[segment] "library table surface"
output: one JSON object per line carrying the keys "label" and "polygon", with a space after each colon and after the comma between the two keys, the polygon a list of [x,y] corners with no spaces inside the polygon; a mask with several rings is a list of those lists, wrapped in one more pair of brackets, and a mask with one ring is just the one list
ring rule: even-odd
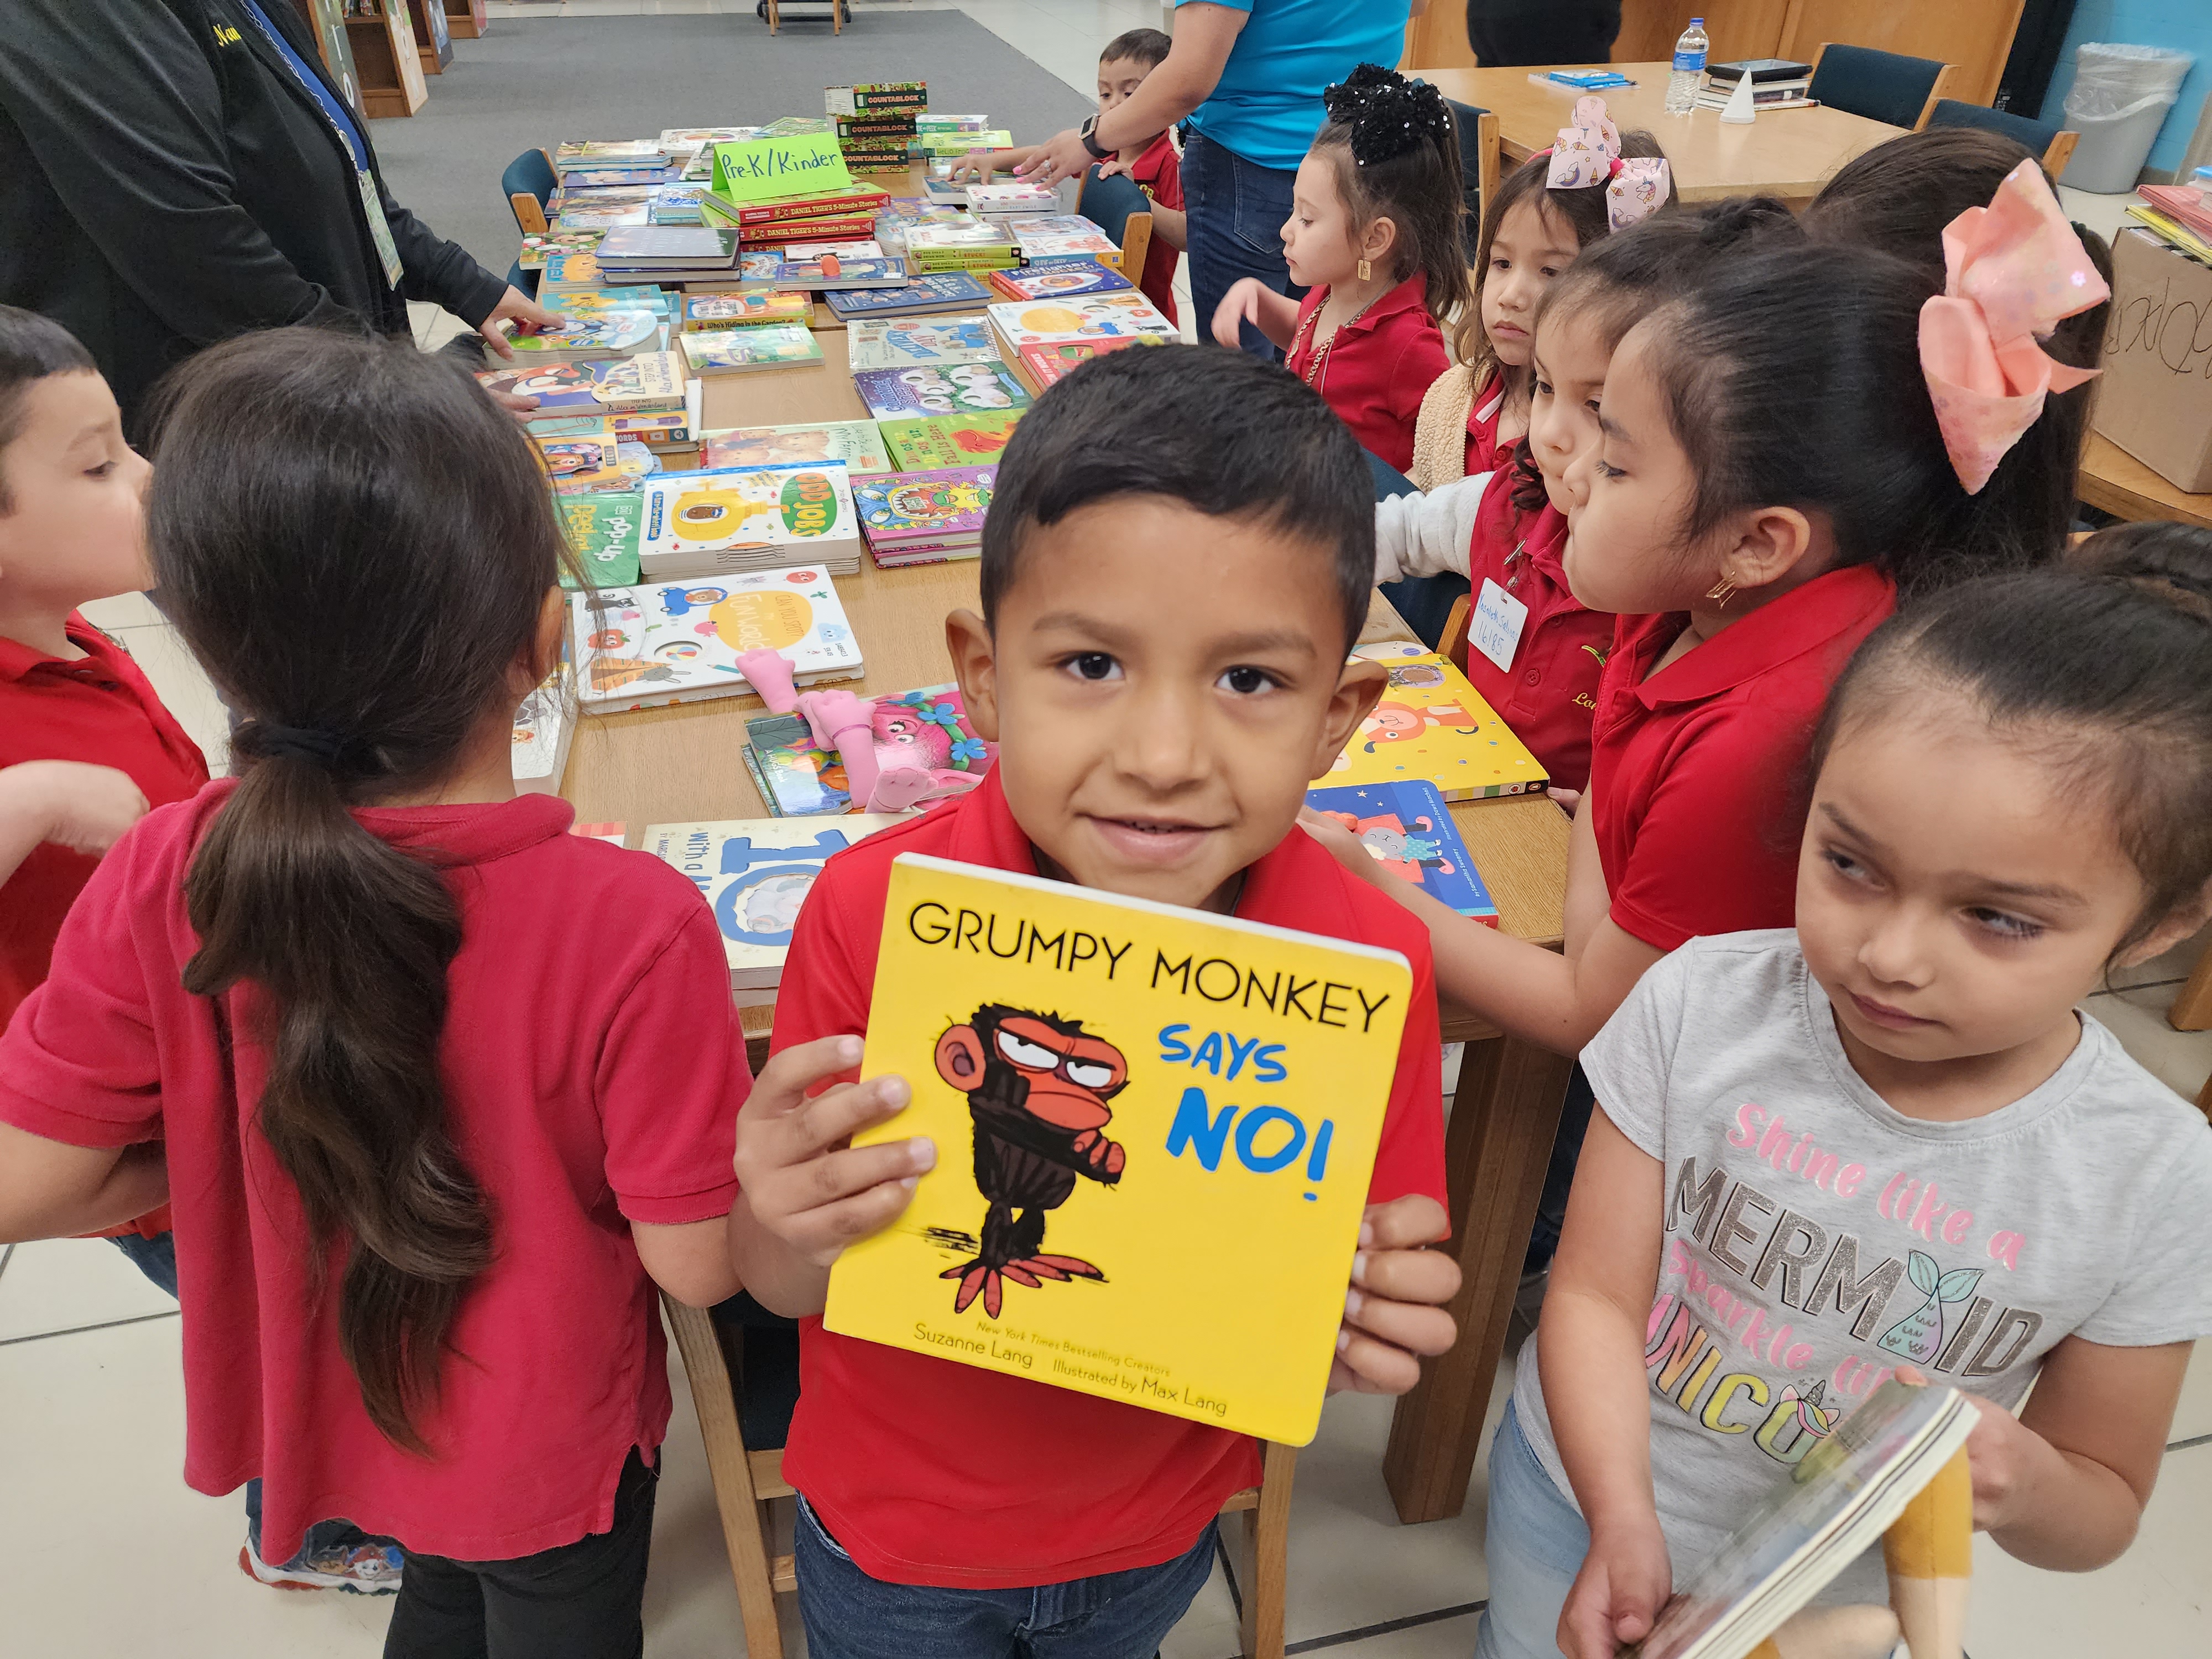
{"label": "library table surface", "polygon": [[[1747,125],[1723,125],[1717,111],[1699,106],[1686,116],[1668,116],[1663,107],[1669,64],[1658,62],[1584,66],[1618,70],[1638,84],[1600,92],[1618,128],[1645,128],[1656,134],[1670,163],[1679,196],[1692,202],[1748,193],[1772,193],[1798,208],[1809,201],[1834,171],[1869,148],[1899,136],[1905,130],[1825,106],[1768,111]],[[1582,94],[1571,88],[1534,85],[1528,77],[1546,69],[1426,69],[1419,72],[1451,99],[1492,112],[1498,116],[1501,157],[1509,167],[1551,145]]]}
{"label": "library table surface", "polygon": [[2173,520],[2212,529],[2212,492],[2186,493],[2099,434],[2091,432],[2085,444],[2076,484],[2080,500],[2126,520]]}
{"label": "library table surface", "polygon": [[[1453,1352],[1426,1365],[1424,1382],[1398,1405],[1384,1468],[1401,1518],[1409,1522],[1449,1517],[1462,1508],[1567,1079],[1570,1061],[1499,1033],[1463,1009],[1443,1008],[1443,1039],[1468,1043],[1446,1138],[1453,1241],[1465,1280],[1453,1310],[1462,1334]],[[766,812],[740,760],[747,717],[762,710],[759,700],[744,696],[585,718],[574,742],[563,791],[584,822],[623,822],[633,846],[650,823],[765,817]],[[979,564],[969,561],[879,571],[864,554],[860,574],[835,580],[862,647],[868,673],[854,689],[882,695],[951,678],[941,623],[948,611],[977,604]],[[1452,815],[1510,932],[1553,947],[1561,939],[1568,821],[1541,794],[1456,803]],[[714,377],[705,387],[705,428],[866,417],[848,373],[845,332],[822,331],[822,366]],[[1378,594],[1365,638],[1412,636]],[[757,1066],[773,1008],[747,1008],[743,1015]]]}

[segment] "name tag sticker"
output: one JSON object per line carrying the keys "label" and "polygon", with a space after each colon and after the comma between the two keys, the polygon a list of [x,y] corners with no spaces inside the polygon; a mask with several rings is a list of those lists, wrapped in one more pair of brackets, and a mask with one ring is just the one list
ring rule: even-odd
{"label": "name tag sticker", "polygon": [[1472,621],[1470,643],[1502,672],[1510,671],[1528,613],[1528,606],[1506,592],[1492,578],[1484,578]]}

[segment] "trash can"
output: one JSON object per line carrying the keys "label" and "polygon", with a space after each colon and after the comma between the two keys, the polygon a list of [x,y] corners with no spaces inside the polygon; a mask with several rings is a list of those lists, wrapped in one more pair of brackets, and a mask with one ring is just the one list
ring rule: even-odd
{"label": "trash can", "polygon": [[2060,182],[2093,193],[2124,193],[2133,190],[2162,125],[2194,60],[2191,54],[2157,47],[2085,42],[2076,49],[2076,76],[2063,102],[2067,128],[2080,133],[2079,143]]}

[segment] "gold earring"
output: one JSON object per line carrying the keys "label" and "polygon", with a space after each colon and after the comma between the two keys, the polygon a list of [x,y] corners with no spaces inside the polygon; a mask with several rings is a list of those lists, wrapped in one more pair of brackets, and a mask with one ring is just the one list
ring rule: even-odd
{"label": "gold earring", "polygon": [[1371,268],[1370,261],[1364,258],[1358,260],[1357,270],[1358,279],[1363,282],[1369,280],[1371,275]]}
{"label": "gold earring", "polygon": [[1705,597],[1714,603],[1717,608],[1724,610],[1728,603],[1737,590],[1737,586],[1731,578],[1723,574]]}

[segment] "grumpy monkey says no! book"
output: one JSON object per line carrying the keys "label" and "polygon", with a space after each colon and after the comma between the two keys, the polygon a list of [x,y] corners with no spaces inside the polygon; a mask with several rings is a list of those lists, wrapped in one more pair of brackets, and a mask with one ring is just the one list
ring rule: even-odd
{"label": "grumpy monkey says no! book", "polygon": [[846,1250],[832,1270],[824,1317],[828,1329],[1300,1445],[1316,1427],[1410,994],[1411,969],[1397,953],[909,854],[894,864],[861,1073],[898,1073],[913,1086],[913,1103],[855,1143],[932,1135],[940,1157],[896,1224]]}

